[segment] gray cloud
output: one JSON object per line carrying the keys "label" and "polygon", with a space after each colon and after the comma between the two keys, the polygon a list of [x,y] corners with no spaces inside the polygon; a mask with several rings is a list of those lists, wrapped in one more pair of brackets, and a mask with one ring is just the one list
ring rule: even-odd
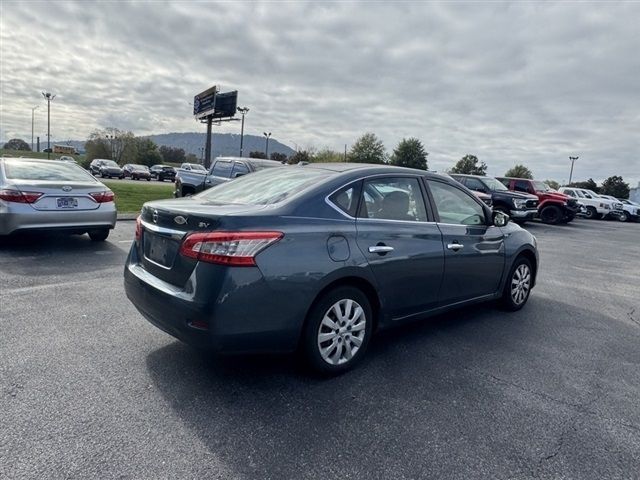
{"label": "gray cloud", "polygon": [[[114,126],[141,134],[201,130],[190,114],[193,95],[215,83],[240,92],[240,104],[250,106],[246,131],[258,134],[267,129],[284,143],[340,149],[368,130],[381,136],[390,151],[403,136],[416,136],[426,144],[432,169],[444,170],[465,153],[474,153],[489,165],[491,174],[500,174],[516,163],[526,163],[539,178],[568,179],[568,155],[580,155],[575,177],[601,179],[617,173],[634,182],[640,181],[640,54],[639,4],[635,3],[328,3],[277,2],[261,3],[146,2],[72,3],[3,2],[1,20],[1,104],[0,138],[30,137],[30,108],[38,104],[36,133],[42,137],[46,124],[46,108],[39,92],[46,89],[58,94],[52,109],[53,139],[84,138],[95,128]],[[238,124],[226,124],[216,131],[238,132]]]}

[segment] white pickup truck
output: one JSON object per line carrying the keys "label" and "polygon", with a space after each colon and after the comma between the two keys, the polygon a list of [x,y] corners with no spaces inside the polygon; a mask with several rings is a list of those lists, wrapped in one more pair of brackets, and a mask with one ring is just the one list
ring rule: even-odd
{"label": "white pickup truck", "polygon": [[612,196],[608,195],[600,195],[601,197],[609,199],[616,202],[621,202],[623,210],[618,219],[623,222],[632,221],[637,221],[640,216],[640,206],[628,200],[619,200]]}
{"label": "white pickup truck", "polygon": [[603,197],[590,190],[573,187],[561,187],[558,191],[576,199],[586,206],[586,211],[585,216],[589,219],[596,219],[612,217],[618,219],[624,212],[622,203],[617,200],[612,200]]}

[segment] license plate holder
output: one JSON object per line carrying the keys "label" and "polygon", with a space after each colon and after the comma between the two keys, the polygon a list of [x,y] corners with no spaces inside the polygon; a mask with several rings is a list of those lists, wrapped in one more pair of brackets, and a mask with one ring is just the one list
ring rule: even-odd
{"label": "license plate holder", "polygon": [[78,208],[78,199],[73,197],[61,197],[56,199],[57,204],[57,208],[66,209]]}
{"label": "license plate holder", "polygon": [[174,240],[162,236],[147,232],[144,233],[143,240],[145,257],[151,261],[164,267],[170,267],[174,259],[177,252],[177,246]]}

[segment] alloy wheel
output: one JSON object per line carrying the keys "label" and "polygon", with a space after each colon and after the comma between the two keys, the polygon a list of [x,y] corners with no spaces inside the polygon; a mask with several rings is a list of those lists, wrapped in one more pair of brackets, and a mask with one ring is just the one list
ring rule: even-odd
{"label": "alloy wheel", "polygon": [[531,271],[528,265],[524,264],[520,264],[514,272],[511,282],[511,298],[516,305],[522,304],[526,299],[530,289],[531,281]]}
{"label": "alloy wheel", "polygon": [[317,344],[322,359],[330,365],[340,365],[351,361],[363,344],[366,332],[367,320],[364,309],[355,301],[351,299],[341,299],[332,305],[326,312],[319,326],[317,334]]}

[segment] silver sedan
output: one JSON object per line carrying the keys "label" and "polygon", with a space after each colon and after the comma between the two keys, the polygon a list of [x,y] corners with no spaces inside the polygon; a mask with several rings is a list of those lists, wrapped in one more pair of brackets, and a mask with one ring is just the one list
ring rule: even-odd
{"label": "silver sedan", "polygon": [[60,230],[78,234],[88,233],[93,241],[103,241],[108,237],[110,229],[114,228],[117,215],[113,192],[77,165],[68,162],[23,158],[0,158],[0,236],[22,231],[45,230]]}

